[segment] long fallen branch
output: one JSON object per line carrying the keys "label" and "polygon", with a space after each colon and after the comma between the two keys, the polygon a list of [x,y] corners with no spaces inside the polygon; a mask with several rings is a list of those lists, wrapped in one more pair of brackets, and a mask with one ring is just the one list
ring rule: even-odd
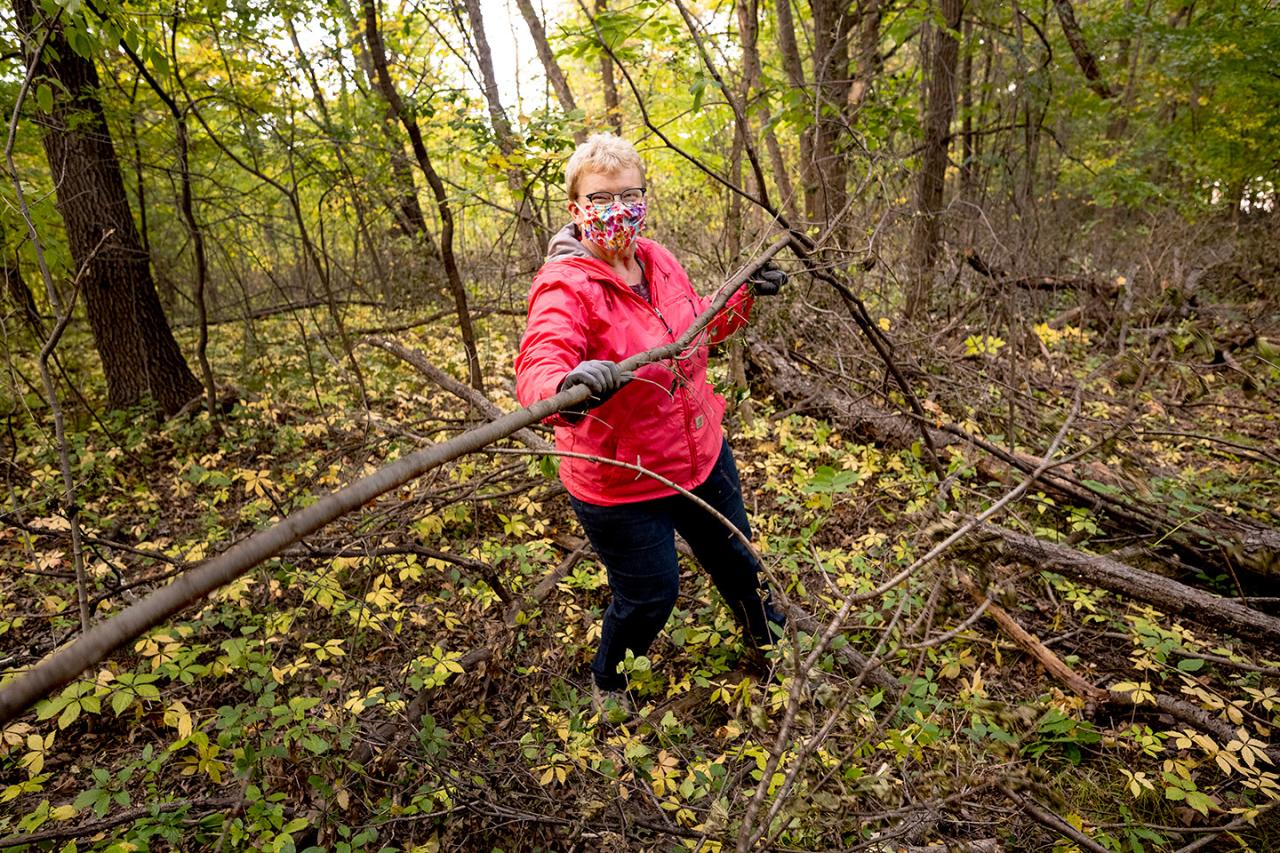
{"label": "long fallen branch", "polygon": [[[988,607],[986,612],[1017,645],[1037,660],[1046,671],[1079,696],[1094,703],[1097,707],[1146,708],[1144,702],[1136,698],[1138,692],[1126,692],[1096,686],[1090,683],[1029,632],[1007,611],[993,602]],[[1168,694],[1152,692],[1151,705],[1160,712],[1178,721],[1211,735],[1221,743],[1226,744],[1237,735],[1232,726],[1196,705]],[[961,584],[975,601],[986,601],[989,597],[963,573],[960,578]],[[1275,759],[1280,759],[1280,750],[1268,748],[1266,752]]]}
{"label": "long fallen branch", "polygon": [[[492,420],[502,416],[503,412],[482,393],[459,381],[433,364],[419,351],[405,346],[397,341],[374,335],[364,338],[365,343],[394,355],[418,370],[439,386],[465,401],[487,418]],[[530,430],[522,429],[512,435],[531,450],[542,451],[551,449],[553,445]]]}
{"label": "long fallen branch", "polygon": [[[228,550],[180,575],[172,584],[155,591],[79,637],[75,641],[0,688],[0,726],[7,724],[32,704],[67,683],[133,640],[324,526],[445,463],[481,449],[570,406],[585,402],[592,392],[584,386],[576,386],[435,445],[414,452],[342,488],[231,546]],[[633,371],[644,365],[680,355],[756,271],[791,242],[790,235],[779,238],[721,286],[712,303],[676,341],[630,357],[619,364],[623,371]]]}
{"label": "long fallen branch", "polygon": [[31,846],[47,842],[86,837],[148,817],[152,817],[188,809],[199,810],[200,815],[218,812],[226,813],[244,805],[244,801],[240,799],[217,798],[202,800],[187,800],[156,803],[130,808],[107,818],[78,825],[64,825],[28,834],[13,835],[0,838],[0,849],[21,846]]}

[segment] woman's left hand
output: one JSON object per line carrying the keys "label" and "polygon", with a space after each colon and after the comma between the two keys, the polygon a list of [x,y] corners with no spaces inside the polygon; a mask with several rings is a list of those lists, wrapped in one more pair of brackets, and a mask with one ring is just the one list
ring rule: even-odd
{"label": "woman's left hand", "polygon": [[760,296],[770,296],[777,295],[781,288],[788,281],[788,274],[770,260],[758,269],[748,280],[752,287],[754,294]]}

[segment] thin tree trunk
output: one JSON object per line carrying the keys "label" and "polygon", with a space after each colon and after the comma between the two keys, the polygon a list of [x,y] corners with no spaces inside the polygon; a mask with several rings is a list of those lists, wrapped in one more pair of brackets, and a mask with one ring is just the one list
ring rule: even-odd
{"label": "thin tree trunk", "polygon": [[[1114,113],[1107,127],[1106,136],[1108,140],[1118,140],[1124,137],[1127,131],[1129,117],[1132,113],[1136,97],[1138,72],[1143,51],[1143,43],[1140,36],[1132,39],[1126,37],[1121,41],[1117,65],[1126,69],[1126,78],[1120,97],[1119,110],[1113,107]],[[1132,13],[1133,4],[1130,0],[1126,3],[1125,10],[1127,15]]]}
{"label": "thin tree trunk", "polygon": [[856,19],[848,13],[842,0],[812,0],[814,38],[815,126],[813,149],[814,181],[806,189],[806,209],[809,220],[826,225],[843,209],[846,197],[847,162],[839,144],[846,132],[843,117],[851,87],[849,71],[849,36]]}
{"label": "thin tree trunk", "polygon": [[[959,172],[960,184],[960,197],[966,204],[963,214],[966,220],[971,220],[974,189],[974,159],[975,155],[973,125],[973,60],[972,45],[973,19],[966,17],[963,23],[964,54],[961,60],[961,80],[960,85],[962,154]],[[971,238],[966,231],[966,243],[971,242]]]}
{"label": "thin tree trunk", "polygon": [[[604,99],[607,119],[612,126],[616,134],[623,135],[623,123],[618,92],[615,80],[612,60],[606,51],[600,58],[600,67]],[[595,0],[595,13],[597,17],[607,11],[607,0]]]}
{"label": "thin tree trunk", "polygon": [[[760,90],[762,75],[758,47],[758,9],[757,0],[740,0],[736,8],[740,39],[743,53],[743,89],[740,101],[746,109],[750,104],[753,92]],[[795,192],[790,178],[790,174],[772,125],[771,114],[766,104],[759,109],[760,121],[777,188],[784,210],[792,221],[798,220]]]}
{"label": "thin tree trunk", "polygon": [[883,13],[883,0],[866,0],[860,6],[858,25],[858,40],[855,54],[856,72],[848,92],[848,112],[850,117],[855,116],[870,92],[872,83],[881,70],[883,63],[879,49],[880,29]]}
{"label": "thin tree trunk", "polygon": [[[392,107],[385,100],[380,126],[386,141],[395,202],[391,208],[398,226],[405,235],[420,241],[425,257],[428,282],[433,285],[443,283],[441,252],[429,228],[418,198],[411,159],[404,153],[403,142],[397,129],[398,117]],[[380,91],[376,70],[368,54],[363,48],[359,38],[360,26],[346,0],[342,0],[336,5],[349,31],[357,36],[353,38],[352,51],[373,90]]]}
{"label": "thin tree trunk", "polygon": [[[202,391],[174,339],[155,289],[148,257],[130,211],[120,166],[98,95],[99,79],[95,66],[74,51],[59,28],[49,40],[50,50],[39,58],[38,74],[55,79],[53,108],[44,120],[43,144],[57,191],[57,206],[64,221],[72,257],[83,270],[86,311],[103,366],[110,406],[122,409],[152,398],[166,415],[173,415]],[[12,0],[20,30],[28,34],[36,30],[37,12],[31,0]]]}
{"label": "thin tree trunk", "polygon": [[1076,20],[1070,0],[1054,0],[1054,7],[1067,40],[1081,70],[1088,82],[1089,88],[1101,98],[1106,99],[1113,97],[1113,93],[1104,81],[1096,59],[1090,49]]}
{"label": "thin tree trunk", "polygon": [[[775,22],[779,52],[785,74],[790,85],[797,93],[808,90],[795,32],[795,25],[789,0],[774,0]],[[807,199],[811,188],[817,184],[813,154],[813,125],[801,130],[799,142],[799,163],[802,188]],[[800,205],[797,198],[795,206]]]}
{"label": "thin tree trunk", "polygon": [[906,307],[906,315],[910,318],[928,310],[933,270],[940,248],[940,217],[943,204],[951,122],[955,103],[955,80],[959,45],[954,31],[959,27],[964,0],[937,0],[943,23],[941,28],[932,28],[925,102],[923,151],[915,189],[915,216],[912,235],[913,269]]}
{"label": "thin tree trunk", "polygon": [[[525,21],[544,71],[555,93],[563,111],[568,114],[575,113],[579,108],[563,71],[558,63],[550,46],[543,23],[532,4],[532,0],[516,0],[517,5]],[[579,122],[575,119],[573,135],[576,144],[580,144],[586,140],[586,132]]]}
{"label": "thin tree trunk", "polygon": [[450,290],[453,296],[461,335],[468,364],[469,381],[474,388],[483,392],[483,378],[464,285],[453,251],[454,233],[453,213],[444,184],[432,164],[417,122],[402,100],[391,78],[387,65],[385,49],[379,29],[376,0],[361,0],[364,14],[366,40],[380,90],[403,125],[410,138],[414,153],[435,197],[442,224],[441,241],[442,257]]}
{"label": "thin tree trunk", "polygon": [[508,163],[506,170],[507,179],[517,213],[517,229],[520,237],[521,251],[527,265],[534,269],[541,264],[549,235],[534,215],[526,189],[526,180],[523,170],[511,161],[519,145],[511,124],[501,103],[500,94],[484,24],[480,0],[462,0],[472,31],[472,39],[481,73],[484,93],[491,122],[499,148]]}

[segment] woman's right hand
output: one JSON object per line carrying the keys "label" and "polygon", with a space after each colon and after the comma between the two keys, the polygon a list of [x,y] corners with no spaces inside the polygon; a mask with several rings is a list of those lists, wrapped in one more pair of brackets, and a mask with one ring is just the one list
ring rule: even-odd
{"label": "woman's right hand", "polygon": [[590,389],[592,396],[577,408],[581,411],[597,407],[605,402],[633,378],[632,374],[624,374],[616,362],[608,360],[591,360],[582,362],[567,374],[560,384],[559,390],[563,391],[578,385],[585,385]]}

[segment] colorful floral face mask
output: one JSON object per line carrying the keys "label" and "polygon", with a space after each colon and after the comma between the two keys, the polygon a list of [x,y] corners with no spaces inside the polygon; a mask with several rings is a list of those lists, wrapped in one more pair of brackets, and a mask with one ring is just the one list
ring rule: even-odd
{"label": "colorful floral face mask", "polygon": [[643,230],[647,213],[647,202],[643,200],[629,205],[618,200],[604,208],[590,203],[576,205],[580,218],[578,224],[583,240],[592,242],[606,251],[617,253],[630,249]]}

